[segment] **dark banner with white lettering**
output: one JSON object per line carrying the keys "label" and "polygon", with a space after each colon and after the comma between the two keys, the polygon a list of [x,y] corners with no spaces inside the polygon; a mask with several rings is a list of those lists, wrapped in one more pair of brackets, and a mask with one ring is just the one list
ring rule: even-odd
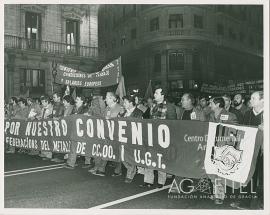
{"label": "dark banner with white lettering", "polygon": [[104,67],[103,67],[101,71],[94,73],[87,73],[59,64],[57,66],[57,72],[55,78],[55,82],[59,84],[61,84],[78,87],[92,88],[101,87],[105,87],[115,85],[119,83],[121,76],[122,72],[121,71],[121,58],[119,58],[111,62]]}
{"label": "dark banner with white lettering", "polygon": [[245,81],[227,85],[209,84],[203,83],[201,88],[201,92],[210,94],[215,95],[223,95],[225,94],[234,95],[238,93],[243,94],[252,94],[253,92],[263,90],[263,80],[254,80],[250,81]]}
{"label": "dark banner with white lettering", "polygon": [[[233,181],[244,182],[250,179],[250,171],[254,171],[255,159],[258,153],[255,149],[259,147],[262,142],[257,140],[257,137],[262,135],[257,128],[195,121],[131,119],[125,118],[108,119],[85,116],[86,115],[74,115],[57,120],[51,119],[36,121],[5,120],[5,143],[20,148],[33,149],[64,153],[68,153],[71,147],[75,148],[77,154],[95,157],[99,157],[106,160],[119,161],[125,161],[135,165],[159,170],[176,175],[185,177],[198,178],[204,177],[207,174],[215,174]],[[219,130],[223,132],[216,132]]]}

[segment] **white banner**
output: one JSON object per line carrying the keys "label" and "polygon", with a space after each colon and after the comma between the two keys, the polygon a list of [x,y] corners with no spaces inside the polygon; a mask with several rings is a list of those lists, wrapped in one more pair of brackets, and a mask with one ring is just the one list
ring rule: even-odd
{"label": "white banner", "polygon": [[226,179],[227,179],[244,184],[248,178],[249,173],[252,161],[255,145],[256,136],[258,129],[256,128],[239,126],[220,123],[209,123],[209,127],[205,160],[205,169],[207,174],[214,174]]}

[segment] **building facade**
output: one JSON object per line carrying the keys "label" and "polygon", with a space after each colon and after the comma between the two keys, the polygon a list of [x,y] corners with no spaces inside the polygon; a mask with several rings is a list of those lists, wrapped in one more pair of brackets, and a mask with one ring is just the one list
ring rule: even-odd
{"label": "building facade", "polygon": [[52,62],[62,63],[73,68],[86,72],[96,72],[97,68],[100,64],[98,49],[97,18],[98,5],[30,5],[14,4],[10,5],[6,4],[4,8],[4,41],[5,53],[4,57],[5,91],[5,98],[22,95],[26,93],[33,97],[37,97],[43,94],[52,94],[52,91],[60,90],[65,87],[53,83],[52,68]]}
{"label": "building facade", "polygon": [[145,90],[150,80],[155,84],[159,84],[171,91],[196,90],[203,83],[222,82],[232,80],[239,80],[262,79],[263,75],[263,6],[231,5],[133,5],[100,5],[98,17],[99,25],[98,31],[100,50],[105,56],[106,62],[121,55],[123,72],[129,90],[136,89]]}

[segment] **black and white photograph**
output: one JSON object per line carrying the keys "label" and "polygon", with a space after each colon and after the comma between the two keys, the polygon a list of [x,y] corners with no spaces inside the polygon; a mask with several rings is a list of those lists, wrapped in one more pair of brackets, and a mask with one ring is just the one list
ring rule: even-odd
{"label": "black and white photograph", "polygon": [[2,26],[1,51],[2,61],[1,106],[2,118],[2,206],[0,214],[23,214],[34,213],[51,214],[53,209],[54,214],[70,214],[72,209],[81,213],[150,214],[211,214],[221,213],[269,214],[269,17],[269,4],[268,0],[232,1],[176,1],[172,2],[138,1],[40,1],[5,1],[1,4]]}

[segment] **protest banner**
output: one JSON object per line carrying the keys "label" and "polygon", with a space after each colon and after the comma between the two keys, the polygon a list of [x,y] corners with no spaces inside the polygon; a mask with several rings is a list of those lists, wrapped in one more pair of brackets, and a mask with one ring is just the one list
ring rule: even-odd
{"label": "protest banner", "polygon": [[[205,168],[207,175],[211,174],[216,175],[223,178],[227,178],[228,182],[232,181],[236,181],[242,184],[247,184],[249,181],[250,175],[253,175],[255,169],[255,165],[259,147],[263,142],[262,133],[257,136],[257,128],[252,127],[238,126],[220,123],[211,123],[210,121],[208,135],[206,152],[205,159]],[[253,144],[257,142],[257,146]]]}
{"label": "protest banner", "polygon": [[201,91],[202,93],[206,93],[214,95],[223,95],[225,94],[234,95],[238,93],[243,94],[250,94],[256,91],[263,90],[263,80],[256,80],[252,81],[248,81],[240,82],[232,84],[224,85],[213,84],[209,84],[203,83],[201,89]]}
{"label": "protest banner", "polygon": [[104,67],[103,67],[101,71],[94,73],[87,73],[59,64],[57,66],[57,71],[55,79],[55,83],[62,84],[77,87],[93,88],[110,86],[118,84],[120,80],[122,72],[121,69],[121,57],[117,58],[119,59],[114,60],[108,64]]}
{"label": "protest banner", "polygon": [[[5,143],[15,147],[65,153],[69,152],[70,144],[76,144],[77,154],[84,155],[89,155],[93,157],[101,157],[102,159],[116,161],[126,161],[137,166],[145,167],[160,170],[174,175],[195,178],[200,178],[204,177],[208,174],[214,174],[227,179],[241,183],[249,181],[252,175],[250,172],[254,170],[254,160],[257,156],[259,147],[262,142],[258,140],[258,136],[262,136],[258,129],[249,127],[196,121],[166,120],[152,120],[128,118],[120,118],[110,119],[100,118],[83,115],[74,115],[57,120],[51,119],[37,121],[5,120]],[[223,132],[217,133],[218,129]]]}

